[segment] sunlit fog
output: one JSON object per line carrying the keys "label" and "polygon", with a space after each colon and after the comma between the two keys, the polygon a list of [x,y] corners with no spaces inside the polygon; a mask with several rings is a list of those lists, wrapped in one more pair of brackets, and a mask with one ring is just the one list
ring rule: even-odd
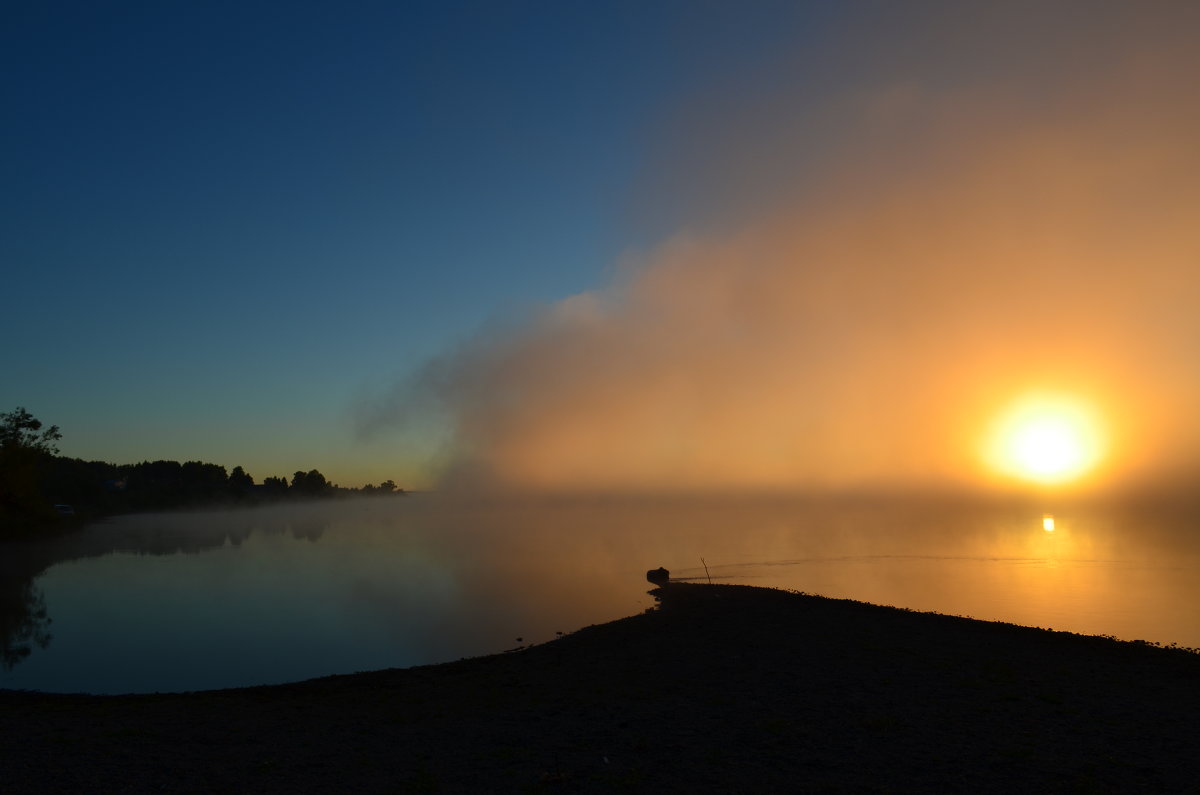
{"label": "sunlit fog", "polygon": [[[549,491],[877,488],[1124,490],[1177,487],[1197,471],[1200,325],[1193,298],[1199,293],[1200,116],[1193,98],[1200,51],[1171,19],[1196,15],[1181,5],[1162,15],[1140,13],[1141,5],[1103,5],[1082,19],[1055,5],[966,5],[932,19],[896,11],[895,28],[846,28],[828,48],[771,64],[756,92],[716,91],[683,112],[669,132],[704,157],[661,166],[646,196],[677,209],[676,233],[615,263],[609,283],[492,327],[366,403],[359,417],[364,434],[441,419],[453,438],[439,454],[443,488],[505,487]],[[839,44],[869,45],[873,54],[863,63],[840,56]],[[836,89],[814,76],[814,63],[843,78]]]}

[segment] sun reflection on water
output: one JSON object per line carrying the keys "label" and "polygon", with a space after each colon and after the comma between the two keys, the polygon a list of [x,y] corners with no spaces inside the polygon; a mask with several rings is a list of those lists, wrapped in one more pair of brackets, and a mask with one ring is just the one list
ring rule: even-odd
{"label": "sun reflection on water", "polygon": [[[573,629],[641,612],[653,602],[643,573],[656,565],[669,569],[673,579],[770,586],[833,597],[1066,630],[1200,646],[1200,540],[1194,535],[1197,514],[1087,506],[1040,494],[1020,502],[993,503],[887,498],[584,500],[551,502],[359,501],[235,512],[130,516],[102,523],[30,559],[25,580],[44,592],[55,640],[0,676],[0,687],[100,692],[248,685],[381,667],[425,664],[504,650],[518,636],[538,642]],[[209,654],[208,649],[238,648],[237,654]],[[51,551],[63,560],[45,569]]]}

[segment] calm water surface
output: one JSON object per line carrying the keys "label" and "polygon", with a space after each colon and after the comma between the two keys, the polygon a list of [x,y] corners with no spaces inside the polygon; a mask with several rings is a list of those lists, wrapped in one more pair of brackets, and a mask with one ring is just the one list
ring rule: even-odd
{"label": "calm water surface", "polygon": [[[581,500],[550,502],[453,502],[421,495],[203,513],[139,515],[110,519],[58,540],[0,546],[1,687],[66,692],[116,693],[191,690],[293,681],[330,674],[432,663],[501,651],[642,611],[652,605],[645,570],[666,565],[674,577],[782,587],[832,596],[1079,632],[1200,647],[1200,540],[1194,515],[1175,512],[1033,504],[973,504],[907,500]],[[1054,532],[1042,529],[1045,509],[1057,508]]]}

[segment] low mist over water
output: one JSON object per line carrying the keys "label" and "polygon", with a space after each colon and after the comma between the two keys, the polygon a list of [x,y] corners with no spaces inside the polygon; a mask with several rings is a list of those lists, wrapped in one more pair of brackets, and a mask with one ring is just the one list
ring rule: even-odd
{"label": "low mist over water", "polygon": [[422,494],[403,499],[365,499],[238,511],[122,516],[51,541],[6,545],[0,566],[0,629],[5,635],[0,687],[105,693],[189,690],[284,682],[337,673],[442,662],[551,640],[559,633],[641,612],[652,605],[645,570],[665,565],[675,578],[766,586],[1079,632],[1200,647],[1200,545],[1193,511],[1046,502],[1032,499],[985,502],[928,498],[598,498],[455,500]]}

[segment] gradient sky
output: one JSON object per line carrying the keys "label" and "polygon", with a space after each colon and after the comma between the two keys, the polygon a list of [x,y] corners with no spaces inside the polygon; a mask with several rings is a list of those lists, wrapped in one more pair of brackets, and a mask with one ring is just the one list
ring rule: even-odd
{"label": "gradient sky", "polygon": [[701,93],[710,82],[749,68],[787,40],[820,26],[820,14],[798,3],[759,4],[750,8],[690,2],[341,3],[32,3],[9,7],[0,30],[0,71],[5,123],[0,126],[0,256],[8,285],[0,326],[7,341],[0,392],[5,411],[19,404],[63,430],[63,454],[121,462],[160,458],[242,464],[258,478],[315,466],[345,486],[392,477],[402,483],[419,480],[430,450],[405,437],[362,443],[353,429],[353,408],[362,395],[466,339],[484,322],[597,285],[624,249],[655,231],[647,218],[633,219],[631,197],[656,126],[679,97]]}
{"label": "gradient sky", "polygon": [[63,428],[63,454],[121,462],[163,458],[242,465],[257,478],[316,467],[344,486],[391,478],[406,486],[428,486],[436,476],[550,489],[963,483],[979,479],[975,442],[1004,406],[1035,390],[1080,397],[1103,414],[1119,476],[1148,478],[1188,472],[1200,458],[1200,428],[1188,412],[1200,395],[1199,259],[1197,10],[1182,3],[807,3],[795,2],[298,3],[32,4],[9,13],[0,35],[4,107],[0,252],[7,278],[1,399]]}

